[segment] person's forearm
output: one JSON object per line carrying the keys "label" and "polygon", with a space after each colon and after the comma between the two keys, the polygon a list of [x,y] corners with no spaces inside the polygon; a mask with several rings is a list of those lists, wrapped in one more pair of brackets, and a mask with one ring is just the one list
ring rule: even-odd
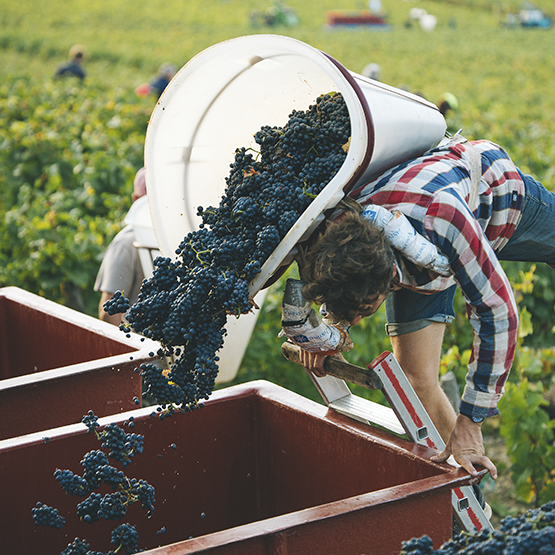
{"label": "person's forearm", "polygon": [[497,404],[502,396],[504,385],[507,379],[512,365],[517,338],[518,324],[517,307],[509,290],[505,290],[510,297],[509,301],[491,309],[491,317],[486,321],[472,310],[469,318],[474,329],[474,339],[465,388],[461,399],[460,412],[468,416],[486,417],[498,414]]}

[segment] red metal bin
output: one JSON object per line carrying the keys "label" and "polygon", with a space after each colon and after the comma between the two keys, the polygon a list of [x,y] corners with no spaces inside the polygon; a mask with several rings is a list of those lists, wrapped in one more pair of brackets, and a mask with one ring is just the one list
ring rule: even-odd
{"label": "red metal bin", "polygon": [[[261,380],[216,391],[204,408],[160,420],[146,408],[99,420],[101,425],[135,416],[133,431],[145,435],[144,453],[133,458],[124,471],[128,477],[142,478],[156,488],[155,511],[149,519],[138,503],[131,506],[125,521],[136,524],[140,537],[139,548],[147,548],[148,555],[217,554],[299,554],[382,555],[399,553],[402,541],[428,533],[437,548],[452,535],[451,488],[467,485],[474,479],[463,470],[429,462],[433,451],[384,431],[356,422],[271,383]],[[0,534],[0,552],[24,555],[57,555],[76,537],[87,540],[93,550],[109,551],[110,533],[119,522],[105,521],[87,525],[76,517],[77,498],[67,496],[52,476],[56,467],[82,474],[79,462],[87,451],[100,448],[99,442],[80,424],[0,442],[0,479],[3,502],[0,506],[0,521],[6,533]],[[67,521],[61,530],[35,526],[30,511],[38,501],[57,508]]]}
{"label": "red metal bin", "polygon": [[141,377],[133,371],[140,363],[155,358],[148,353],[155,353],[160,346],[133,333],[129,338],[117,327],[15,287],[0,288],[0,440],[80,421],[85,407],[102,416],[130,410],[138,406],[132,401],[134,397],[141,399]]}

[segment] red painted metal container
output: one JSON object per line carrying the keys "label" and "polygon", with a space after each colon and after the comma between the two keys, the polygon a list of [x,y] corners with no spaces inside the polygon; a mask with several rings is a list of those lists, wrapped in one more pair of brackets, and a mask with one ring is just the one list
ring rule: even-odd
{"label": "red painted metal container", "polygon": [[[162,420],[149,415],[150,409],[144,408],[99,420],[101,425],[134,417],[134,432],[145,435],[144,450],[123,470],[127,476],[147,480],[156,490],[155,512],[149,519],[138,503],[131,506],[125,521],[135,524],[140,535],[139,548],[146,548],[149,555],[178,555],[196,553],[224,555],[301,554],[382,555],[399,553],[402,541],[428,533],[437,548],[452,535],[451,488],[469,484],[474,479],[463,470],[430,462],[433,451],[388,433],[352,420],[269,382],[257,381],[216,391],[203,408]],[[84,473],[79,463],[85,453],[101,446],[82,423],[0,442],[0,489],[4,498],[0,506],[0,520],[4,531],[0,536],[0,553],[57,555],[76,537],[87,540],[93,550],[107,552],[110,548],[110,534],[119,522],[108,521],[86,524],[76,517],[76,504],[83,499],[66,495],[52,476],[56,468],[69,469],[78,474]],[[35,526],[30,511],[38,501],[57,508],[67,521],[62,530]]]}
{"label": "red painted metal container", "polygon": [[135,334],[128,337],[117,327],[15,287],[0,288],[0,440],[77,422],[87,410],[91,409],[101,416],[127,411],[137,407],[132,398],[141,399],[141,376],[133,371],[142,362],[152,360],[158,345]]}

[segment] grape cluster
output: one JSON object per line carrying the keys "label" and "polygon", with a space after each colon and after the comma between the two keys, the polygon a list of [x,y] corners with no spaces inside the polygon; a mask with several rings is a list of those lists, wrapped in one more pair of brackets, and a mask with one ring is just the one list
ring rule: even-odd
{"label": "grape cluster", "polygon": [[80,540],[79,538],[75,538],[67,547],[64,551],[62,551],[61,555],[91,555],[90,546],[85,540]]}
{"label": "grape cluster", "polygon": [[36,525],[41,526],[48,526],[58,528],[62,528],[65,523],[65,519],[58,513],[58,509],[56,509],[47,505],[37,502],[35,507],[32,510],[33,519]]}
{"label": "grape cluster", "polygon": [[[129,477],[108,462],[110,457],[125,467],[134,455],[143,451],[143,435],[128,433],[112,422],[99,431],[98,417],[90,410],[81,420],[88,427],[88,433],[93,433],[102,443],[102,448],[108,451],[108,456],[103,450],[93,450],[86,453],[80,463],[84,470],[82,476],[75,474],[70,470],[56,469],[54,476],[65,492],[71,496],[87,497],[77,504],[77,516],[84,522],[91,524],[100,520],[120,520],[125,517],[130,506],[139,502],[150,518],[154,509],[155,489],[144,480]],[[128,554],[137,553],[138,534],[135,528],[129,524],[122,524],[112,531],[112,542],[116,547],[115,551],[110,551],[108,555],[123,551]],[[56,509],[38,503],[32,511],[36,524],[60,527],[66,522]],[[104,555],[91,550],[88,542],[77,538],[63,551],[62,555]],[[113,492],[102,495],[95,491],[104,484],[108,485]],[[126,424],[130,426],[134,424],[132,416]]]}
{"label": "grape cluster", "polygon": [[438,550],[434,550],[431,539],[427,536],[412,539],[403,543],[402,555],[452,555],[456,554],[467,555],[555,555],[555,501],[551,501],[538,509],[532,509],[518,517],[507,517],[501,521],[501,526],[499,530],[484,530],[474,535],[466,533],[456,534],[453,538],[442,545]]}
{"label": "grape cluster", "polygon": [[[129,464],[130,460],[135,454],[139,454],[143,452],[144,436],[133,433],[127,433],[121,428],[113,423],[107,425],[101,433],[97,432],[98,425],[98,419],[91,410],[83,417],[82,422],[88,427],[88,433],[94,432],[98,439],[102,441],[102,447],[109,449],[109,456],[122,463],[124,467]],[[133,419],[131,418],[128,426],[133,427]]]}
{"label": "grape cluster", "polygon": [[[261,151],[238,147],[226,181],[226,188],[218,207],[198,207],[198,215],[203,219],[198,230],[189,233],[176,250],[176,261],[161,256],[155,260],[153,277],[143,281],[138,301],[126,311],[125,332],[132,330],[161,343],[163,357],[173,356],[170,372],[162,372],[153,365],[142,365],[141,372],[146,388],[145,395],[152,395],[163,408],[172,411],[176,407],[186,410],[194,409],[212,393],[218,371],[217,351],[223,346],[227,316],[232,315],[238,317],[249,312],[254,304],[249,295],[249,284],[260,271],[262,266],[300,216],[340,169],[345,159],[351,132],[348,110],[340,92],[320,96],[306,111],[292,111],[284,127],[264,126],[253,136]],[[106,310],[123,311],[119,295],[104,305]]]}
{"label": "grape cluster", "polygon": [[121,548],[125,550],[128,555],[131,554],[137,553],[138,549],[137,545],[138,541],[138,534],[134,526],[127,524],[122,524],[115,529],[112,533],[111,543],[117,546],[116,551]]}
{"label": "grape cluster", "polygon": [[124,467],[129,464],[130,460],[135,454],[139,454],[143,452],[143,448],[144,436],[133,433],[127,433],[115,424],[108,424],[100,435],[103,442],[102,447],[109,449],[109,455],[121,463]]}
{"label": "grape cluster", "polygon": [[[127,555],[138,553],[138,534],[135,527],[131,524],[125,523],[113,530],[111,536],[111,543],[116,546],[115,550],[110,551],[105,555],[114,555],[123,549]],[[90,546],[87,541],[75,538],[60,555],[104,555],[103,553],[90,550]]]}
{"label": "grape cluster", "polygon": [[104,309],[109,315],[113,315],[117,314],[124,313],[130,308],[129,300],[124,296],[123,292],[118,290],[114,294],[104,305]]}

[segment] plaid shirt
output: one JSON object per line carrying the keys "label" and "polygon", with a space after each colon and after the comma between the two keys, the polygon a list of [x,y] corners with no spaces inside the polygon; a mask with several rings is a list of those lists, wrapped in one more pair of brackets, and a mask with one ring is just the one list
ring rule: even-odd
{"label": "plaid shirt", "polygon": [[421,157],[395,167],[373,181],[353,190],[350,195],[363,205],[372,203],[403,212],[417,231],[430,240],[448,258],[452,277],[443,277],[415,265],[399,256],[400,285],[424,293],[431,293],[443,290],[455,283],[459,285],[466,303],[468,316],[473,329],[473,346],[460,410],[464,415],[483,417],[499,414],[497,407],[513,360],[517,334],[518,320],[517,308],[511,287],[495,253],[500,251],[512,235],[520,218],[524,192],[524,184],[519,172],[503,149],[489,141],[476,141],[471,143],[480,153],[482,170],[477,208],[472,212],[467,204],[471,188],[469,156],[464,143],[450,143],[432,150]]}

